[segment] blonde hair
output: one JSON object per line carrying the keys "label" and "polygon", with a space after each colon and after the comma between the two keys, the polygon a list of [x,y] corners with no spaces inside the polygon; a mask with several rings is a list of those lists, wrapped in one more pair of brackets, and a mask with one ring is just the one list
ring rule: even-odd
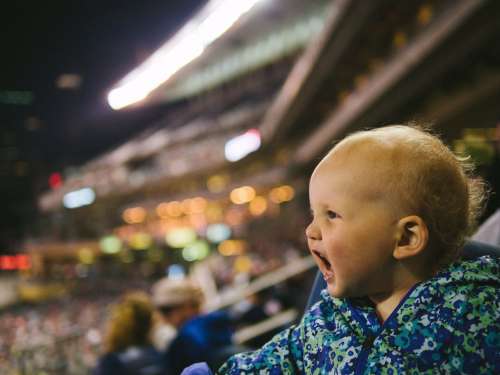
{"label": "blonde hair", "polygon": [[405,125],[394,125],[353,133],[338,144],[360,141],[368,141],[392,153],[389,159],[388,179],[383,181],[385,188],[410,213],[422,217],[429,229],[429,244],[438,268],[445,266],[457,258],[466,238],[471,234],[475,228],[487,194],[483,180],[473,176],[473,164],[466,158],[456,157],[437,135],[433,134],[427,126],[412,123]]}
{"label": "blonde hair", "polygon": [[122,351],[131,346],[140,346],[150,344],[150,333],[152,326],[152,321],[153,307],[148,297],[148,295],[142,292],[131,292],[123,296],[119,303],[114,306],[112,310],[111,317],[108,322],[104,343],[106,352],[117,352]]}
{"label": "blonde hair", "polygon": [[187,279],[172,279],[165,277],[155,283],[152,288],[152,300],[155,306],[159,308],[172,308],[188,304],[201,305],[203,298],[202,290],[194,283]]}

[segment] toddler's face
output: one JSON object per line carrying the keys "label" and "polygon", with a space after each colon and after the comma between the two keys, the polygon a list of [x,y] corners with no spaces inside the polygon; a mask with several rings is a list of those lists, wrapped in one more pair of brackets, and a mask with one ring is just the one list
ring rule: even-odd
{"label": "toddler's face", "polygon": [[[386,202],[383,189],[383,178],[384,174],[373,160],[374,155],[367,153],[339,152],[334,151],[319,164],[311,177],[309,190],[311,211],[313,216],[312,221],[306,230],[308,245],[327,283],[329,293],[336,297],[350,297],[373,296],[385,292],[391,288],[391,277],[394,265],[392,254],[397,242],[397,217]],[[371,155],[371,160],[365,157]]]}

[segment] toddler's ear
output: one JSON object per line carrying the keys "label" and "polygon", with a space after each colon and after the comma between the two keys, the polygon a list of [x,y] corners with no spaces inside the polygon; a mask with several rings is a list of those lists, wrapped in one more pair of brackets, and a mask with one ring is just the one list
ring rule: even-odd
{"label": "toddler's ear", "polygon": [[425,249],[428,243],[428,229],[426,224],[422,218],[416,215],[411,215],[400,219],[397,225],[397,244],[393,253],[394,258],[400,260],[418,255]]}

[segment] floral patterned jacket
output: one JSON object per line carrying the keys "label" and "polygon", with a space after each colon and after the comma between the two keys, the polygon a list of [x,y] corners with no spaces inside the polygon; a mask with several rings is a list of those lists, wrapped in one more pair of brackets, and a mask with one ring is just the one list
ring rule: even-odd
{"label": "floral patterned jacket", "polygon": [[321,300],[312,307],[299,324],[281,332],[259,350],[233,356],[219,369],[218,374],[309,374],[313,375],[330,374],[500,374],[500,261],[486,256],[474,260],[458,262],[429,280],[418,284],[412,288],[384,324],[380,323],[372,305],[365,300],[340,299],[329,296],[324,289]]}

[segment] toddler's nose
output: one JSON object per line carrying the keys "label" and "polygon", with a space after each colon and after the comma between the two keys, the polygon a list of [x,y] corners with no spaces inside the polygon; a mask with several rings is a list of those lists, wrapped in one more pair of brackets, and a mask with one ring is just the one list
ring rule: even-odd
{"label": "toddler's nose", "polygon": [[307,227],[305,233],[308,240],[321,240],[321,233],[320,231],[314,223],[315,222],[311,222]]}

